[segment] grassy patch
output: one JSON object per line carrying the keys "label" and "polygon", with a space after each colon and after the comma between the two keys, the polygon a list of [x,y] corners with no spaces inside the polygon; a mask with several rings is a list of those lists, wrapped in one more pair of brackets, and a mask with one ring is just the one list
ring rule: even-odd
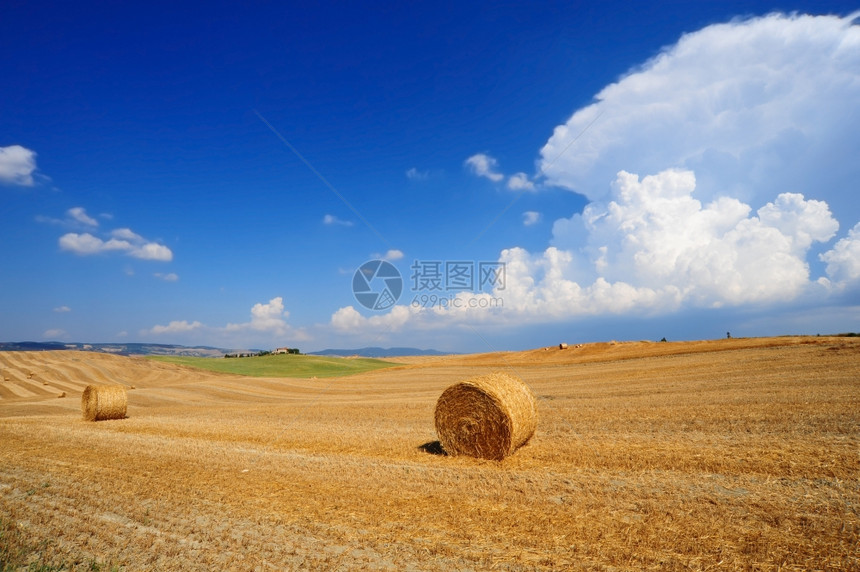
{"label": "grassy patch", "polygon": [[318,356],[280,354],[243,358],[215,358],[172,356],[148,356],[148,359],[187,366],[222,373],[230,373],[258,377],[274,377],[319,378],[351,375],[398,365],[393,363],[371,358],[346,358]]}

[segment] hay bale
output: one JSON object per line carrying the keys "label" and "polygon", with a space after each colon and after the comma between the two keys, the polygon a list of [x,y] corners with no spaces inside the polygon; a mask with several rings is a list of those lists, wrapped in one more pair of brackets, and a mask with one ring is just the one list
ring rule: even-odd
{"label": "hay bale", "polygon": [[484,459],[501,460],[529,441],[534,433],[537,423],[536,399],[529,387],[518,378],[501,372],[468,379],[448,387],[437,401],[435,412],[435,427],[441,443],[446,452],[451,455],[466,455]]}
{"label": "hay bale", "polygon": [[561,350],[566,349],[568,348],[568,344],[563,342],[559,344],[559,349]]}
{"label": "hay bale", "polygon": [[93,421],[116,419],[122,419],[126,417],[127,407],[127,397],[125,387],[121,385],[88,385],[83,392],[81,405],[84,420]]}

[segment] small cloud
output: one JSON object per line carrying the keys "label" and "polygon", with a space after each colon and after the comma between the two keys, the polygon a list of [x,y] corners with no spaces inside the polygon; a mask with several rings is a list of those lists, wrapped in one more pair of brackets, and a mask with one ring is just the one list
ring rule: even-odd
{"label": "small cloud", "polygon": [[535,191],[536,189],[535,185],[524,172],[520,172],[511,176],[508,181],[507,186],[510,190],[521,191]]}
{"label": "small cloud", "polygon": [[530,226],[534,225],[540,221],[541,217],[540,213],[535,211],[526,211],[522,213],[523,217],[523,222],[524,226]]}
{"label": "small cloud", "polygon": [[390,249],[384,254],[375,253],[371,254],[371,258],[377,260],[382,260],[393,261],[402,259],[404,257],[404,253],[398,249]]}
{"label": "small cloud", "polygon": [[351,227],[354,223],[350,221],[340,219],[334,215],[326,214],[323,218],[323,224],[330,226],[340,226]]}
{"label": "small cloud", "polygon": [[174,282],[179,280],[179,276],[175,273],[165,273],[167,274],[159,273],[154,273],[154,276],[162,280],[169,282]]}
{"label": "small cloud", "polygon": [[413,167],[406,171],[406,177],[411,180],[418,181],[426,181],[429,177],[429,171],[420,171]]}
{"label": "small cloud", "polygon": [[65,305],[57,307],[56,307],[52,310],[57,313],[66,313],[71,312],[71,308]]}
{"label": "small cloud", "polygon": [[124,338],[128,336],[128,332],[124,330],[125,331],[121,331],[116,334],[116,337],[120,338]]}
{"label": "small cloud", "polygon": [[48,340],[65,338],[68,334],[64,330],[60,329],[48,329],[43,333],[42,338]]}
{"label": "small cloud", "polygon": [[71,219],[87,226],[92,226],[94,227],[99,225],[98,221],[87,215],[85,209],[82,207],[75,207],[68,209],[67,214]]}
{"label": "small cloud", "polygon": [[290,313],[284,309],[283,301],[283,297],[275,297],[265,304],[261,303],[255,304],[251,309],[251,318],[250,322],[238,324],[229,324],[223,329],[228,332],[248,330],[267,332],[273,333],[279,335],[285,335],[289,328],[286,319]]}
{"label": "small cloud", "polygon": [[40,223],[55,225],[65,227],[69,229],[79,229],[82,227],[95,227],[99,226],[98,221],[88,215],[83,207],[72,207],[66,211],[64,218],[57,218],[41,215],[36,215],[35,220]]}
{"label": "small cloud", "polygon": [[36,169],[35,152],[19,145],[12,145],[5,147],[0,147],[0,184],[4,184],[22,186],[34,186],[33,174]]}
{"label": "small cloud", "polygon": [[158,335],[168,333],[178,333],[189,332],[200,328],[204,325],[198,321],[189,322],[185,320],[180,321],[171,321],[167,326],[157,325],[153,326],[148,332],[144,331],[143,333],[148,333]]}
{"label": "small cloud", "polygon": [[500,173],[496,172],[497,161],[492,157],[481,152],[470,157],[465,161],[465,165],[469,167],[473,173],[479,176],[484,177],[494,182],[500,182],[505,177]]}
{"label": "small cloud", "polygon": [[342,307],[332,314],[330,321],[335,330],[341,333],[365,333],[371,330],[384,330],[388,332],[400,331],[407,323],[413,315],[408,306],[396,305],[387,313],[364,318],[353,306]]}
{"label": "small cloud", "polygon": [[110,235],[114,238],[122,240],[127,240],[133,242],[139,243],[144,241],[143,237],[135,233],[128,228],[119,228],[111,231]]}
{"label": "small cloud", "polygon": [[127,229],[119,229],[111,233],[117,235],[106,241],[89,233],[67,233],[59,238],[59,245],[62,250],[83,256],[118,251],[135,258],[146,260],[168,261],[172,260],[173,255],[171,250],[167,247],[153,242],[144,242],[143,238]]}
{"label": "small cloud", "polygon": [[149,242],[139,247],[132,249],[128,254],[133,257],[145,260],[151,260],[168,262],[172,260],[173,256],[172,251],[166,246],[152,242]]}
{"label": "small cloud", "polygon": [[126,241],[111,239],[106,242],[99,238],[89,233],[68,233],[60,237],[59,242],[60,249],[72,252],[79,255],[88,255],[117,250],[123,251],[127,251],[131,249],[132,245]]}

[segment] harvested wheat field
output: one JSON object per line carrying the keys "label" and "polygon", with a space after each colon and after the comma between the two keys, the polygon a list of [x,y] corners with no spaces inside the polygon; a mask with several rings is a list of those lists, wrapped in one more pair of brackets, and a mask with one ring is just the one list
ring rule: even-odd
{"label": "harvested wheat field", "polygon": [[[262,378],[211,373],[135,358],[76,352],[0,353],[0,556],[9,570],[35,563],[63,569],[192,570],[859,570],[860,562],[860,338],[788,337],[669,343],[602,343],[510,353],[401,360],[399,366],[347,377],[320,379]],[[537,397],[538,425],[530,441],[500,462],[442,454],[434,426],[434,406],[452,382],[505,370],[526,382]],[[128,418],[91,423],[80,419],[80,393],[90,384],[121,384],[128,389]]]}

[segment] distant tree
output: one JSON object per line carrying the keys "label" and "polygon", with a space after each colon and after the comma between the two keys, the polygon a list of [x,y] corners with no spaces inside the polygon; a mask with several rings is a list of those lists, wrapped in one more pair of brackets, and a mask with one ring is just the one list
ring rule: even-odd
{"label": "distant tree", "polygon": [[662,342],[667,342],[667,341],[666,337],[664,337],[659,341]]}

